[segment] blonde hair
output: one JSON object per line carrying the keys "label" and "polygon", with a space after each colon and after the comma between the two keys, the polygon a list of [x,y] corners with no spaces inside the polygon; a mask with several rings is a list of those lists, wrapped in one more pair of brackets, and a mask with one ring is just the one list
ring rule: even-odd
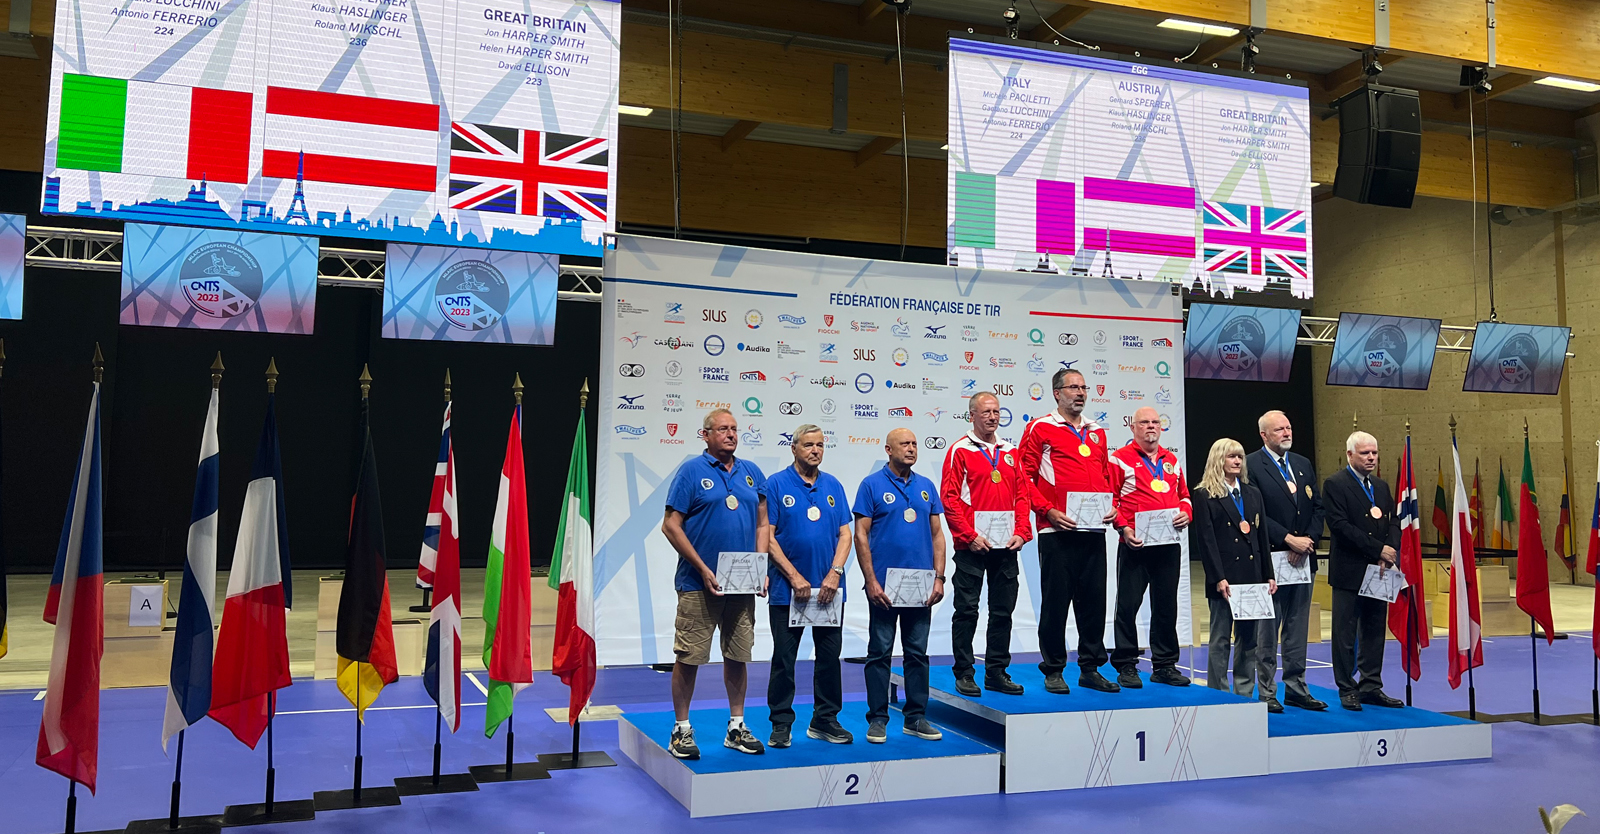
{"label": "blonde hair", "polygon": [[[1209,451],[1199,487],[1203,489],[1212,497],[1221,497],[1229,492],[1224,473],[1224,463],[1227,456],[1236,453],[1243,457],[1244,449],[1239,442],[1230,438],[1220,438],[1214,442]],[[1240,483],[1248,483],[1247,468],[1241,467],[1239,478]]]}

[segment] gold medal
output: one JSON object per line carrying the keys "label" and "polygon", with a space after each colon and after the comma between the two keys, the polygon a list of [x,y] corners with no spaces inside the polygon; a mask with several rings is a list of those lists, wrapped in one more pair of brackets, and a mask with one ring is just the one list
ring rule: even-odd
{"label": "gold medal", "polygon": [[1241,521],[1239,526],[1241,533],[1248,535],[1251,531],[1251,524],[1247,521]]}
{"label": "gold medal", "polygon": [[1167,484],[1164,480],[1156,479],[1152,479],[1151,484],[1152,491],[1158,493],[1166,493],[1169,488]]}
{"label": "gold medal", "polygon": [[914,523],[917,519],[917,514],[915,509],[911,508],[906,508],[903,513],[903,518],[908,523]]}
{"label": "gold medal", "polygon": [[1080,443],[1078,450],[1079,456],[1087,457],[1091,456],[1092,452],[1091,447],[1085,443]]}
{"label": "gold medal", "polygon": [[1371,517],[1375,519],[1380,519],[1383,517],[1383,513],[1381,509],[1375,506],[1373,506],[1370,511]]}
{"label": "gold medal", "polygon": [[736,496],[729,494],[725,500],[725,504],[729,510],[737,510],[739,506],[739,502]]}
{"label": "gold medal", "polygon": [[819,520],[821,516],[820,508],[813,506],[808,509],[807,514],[808,519],[814,522]]}
{"label": "gold medal", "polygon": [[991,470],[991,481],[998,484],[1002,482],[1002,473],[997,469]]}

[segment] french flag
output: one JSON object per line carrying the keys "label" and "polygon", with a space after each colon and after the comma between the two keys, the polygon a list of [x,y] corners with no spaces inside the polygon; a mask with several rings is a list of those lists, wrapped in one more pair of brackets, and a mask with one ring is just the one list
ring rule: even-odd
{"label": "french flag", "polygon": [[73,479],[70,502],[64,523],[43,618],[55,627],[50,667],[36,754],[36,764],[95,790],[97,769],[100,673],[103,639],[102,484],[100,413],[101,385],[95,381],[84,438]]}
{"label": "french flag", "polygon": [[[458,518],[451,437],[451,406],[447,403],[444,416],[438,470],[431,499],[425,537],[435,538],[430,578],[434,592],[432,603],[423,677],[425,689],[436,702],[440,715],[454,733],[459,729],[461,700],[460,688],[461,650],[461,608]],[[424,544],[425,562],[429,548]]]}
{"label": "french flag", "polygon": [[244,502],[221,623],[213,672],[210,717],[230,730],[236,738],[254,750],[272,715],[271,693],[291,684],[286,634],[286,613],[289,603],[289,578],[284,567],[288,560],[287,533],[280,458],[275,419],[275,396],[269,394],[267,413]]}
{"label": "french flag", "polygon": [[218,417],[218,390],[213,387],[203,433],[195,489],[178,616],[172,654],[167,701],[162,734],[163,749],[171,737],[202,719],[211,706],[215,573],[216,567],[219,464]]}

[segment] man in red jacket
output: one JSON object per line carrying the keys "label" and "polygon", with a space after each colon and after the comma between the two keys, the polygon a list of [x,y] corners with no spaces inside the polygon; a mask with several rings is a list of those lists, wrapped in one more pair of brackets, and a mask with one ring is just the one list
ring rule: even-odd
{"label": "man in red jacket", "polygon": [[[1042,594],[1038,633],[1046,691],[1063,695],[1071,691],[1062,673],[1067,663],[1066,624],[1069,608],[1074,612],[1078,635],[1079,685],[1098,690],[1116,693],[1119,685],[1104,678],[1098,669],[1108,660],[1104,642],[1106,595],[1106,526],[1115,520],[1116,494],[1122,475],[1109,461],[1106,430],[1082,415],[1089,389],[1081,372],[1065,367],[1054,374],[1052,385],[1058,409],[1027,424],[1020,445],[1023,471],[1038,528],[1038,549]],[[1083,506],[1097,507],[1104,512],[1081,513]]]}
{"label": "man in red jacket", "polygon": [[953,586],[952,647],[957,692],[971,697],[982,696],[974,678],[973,638],[976,630],[979,598],[986,574],[989,582],[988,617],[984,663],[984,689],[1020,696],[1025,690],[1008,676],[1012,619],[1018,591],[1018,551],[1031,537],[1027,488],[1015,449],[995,435],[1002,415],[999,400],[993,393],[981,392],[968,399],[972,430],[951,444],[944,459],[941,488],[945,517],[955,542]]}
{"label": "man in red jacket", "polygon": [[1115,646],[1110,659],[1118,671],[1118,684],[1134,689],[1143,686],[1136,667],[1141,653],[1135,621],[1147,588],[1151,599],[1149,638],[1153,665],[1152,682],[1185,687],[1191,682],[1175,668],[1179,658],[1177,630],[1177,595],[1183,554],[1179,538],[1193,515],[1186,479],[1175,454],[1160,445],[1163,428],[1159,412],[1146,406],[1135,411],[1132,419],[1133,441],[1110,455],[1121,471],[1119,511],[1117,525],[1122,535],[1118,553],[1117,601],[1114,625]]}

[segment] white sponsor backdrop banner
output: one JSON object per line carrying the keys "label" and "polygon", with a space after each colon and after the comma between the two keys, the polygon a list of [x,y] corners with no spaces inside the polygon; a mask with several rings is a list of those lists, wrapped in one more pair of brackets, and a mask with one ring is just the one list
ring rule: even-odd
{"label": "white sponsor backdrop banner", "polygon": [[[1107,427],[1113,445],[1131,438],[1126,423],[1138,406],[1155,406],[1170,424],[1163,444],[1184,455],[1181,304],[1167,284],[865,260],[623,236],[605,261],[597,468],[595,580],[599,663],[612,665],[671,662],[676,597],[672,579],[678,558],[660,531],[666,494],[677,467],[705,451],[697,435],[707,410],[729,407],[740,422],[739,454],[770,475],[792,463],[788,436],[802,423],[817,423],[829,436],[822,468],[839,478],[852,499],[861,479],[884,463],[883,437],[894,427],[910,427],[923,442],[915,470],[938,483],[946,444],[967,431],[966,398],[980,390],[998,394],[1004,409],[999,435],[1016,445],[1026,422],[1053,409],[1049,377],[1064,365],[1084,371],[1092,390],[1086,413]],[[1021,556],[1022,583],[1014,622],[1012,651],[1035,651],[1040,592],[1036,547],[1030,543]],[[845,657],[865,654],[868,615],[862,577],[852,555],[847,587]],[[929,652],[950,653],[949,597],[936,608]],[[1187,557],[1179,592],[1180,639],[1191,642]],[[1108,534],[1107,645],[1115,592],[1115,537]],[[771,655],[766,614],[757,612],[757,659]],[[1139,618],[1142,637],[1148,624],[1148,605]]]}

